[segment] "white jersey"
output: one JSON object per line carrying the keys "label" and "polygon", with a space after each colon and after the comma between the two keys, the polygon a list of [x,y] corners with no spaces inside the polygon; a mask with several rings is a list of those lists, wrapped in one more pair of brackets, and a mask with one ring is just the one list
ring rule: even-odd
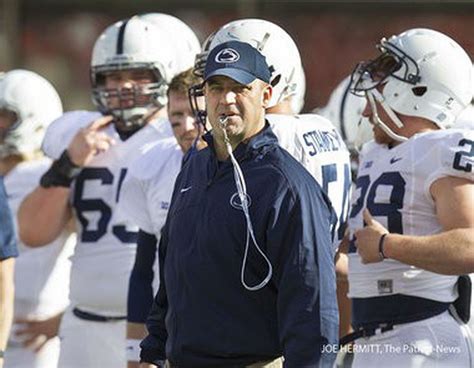
{"label": "white jersey", "polygon": [[[78,237],[78,241],[72,262],[70,299],[73,305],[83,310],[102,315],[121,316],[126,315],[126,304],[128,281],[135,257],[137,228],[122,212],[117,210],[122,185],[130,166],[134,159],[153,142],[170,136],[171,132],[168,121],[164,119],[157,119],[143,128],[125,141],[121,141],[112,123],[102,130],[117,142],[110,149],[98,155],[84,168],[73,182],[70,201],[75,214]],[[97,113],[80,111],[66,114],[51,124],[46,133],[43,149],[51,156],[58,157],[69,144],[75,133],[68,133],[69,129],[76,132],[80,128],[86,126],[99,117]],[[58,141],[63,145],[58,148]]]}
{"label": "white jersey", "polygon": [[279,145],[291,154],[295,159],[301,163],[320,185],[331,201],[334,210],[337,216],[337,222],[334,228],[334,242],[337,247],[344,234],[342,226],[346,221],[349,206],[351,181],[350,162],[350,155],[340,135],[330,121],[316,114],[304,114],[292,116],[284,115],[268,114],[266,117],[279,141]]}
{"label": "white jersey", "polygon": [[[155,235],[159,243],[161,230],[164,225],[170,204],[175,181],[180,171],[183,157],[182,151],[175,138],[171,137],[159,142],[141,155],[133,162],[122,188],[120,200],[120,210],[143,231]],[[159,278],[154,276],[153,285],[154,294],[158,291]],[[159,275],[159,263],[157,257],[154,263],[154,275]]]}
{"label": "white jersey", "polygon": [[[15,263],[15,318],[46,319],[63,311],[68,305],[70,263],[69,258],[73,252],[74,240],[67,242],[68,235],[64,233],[46,247],[34,248],[29,248],[19,241],[18,246],[20,254]],[[51,166],[51,160],[46,158],[38,160],[20,163],[7,174],[4,180],[9,204],[15,219],[19,207],[24,197],[28,194],[38,185],[40,177]]]}
{"label": "white jersey", "polygon": [[162,140],[138,157],[133,163],[129,171],[128,176],[123,185],[120,201],[120,207],[141,230],[156,235],[159,241],[161,230],[165,222],[174,186],[175,180],[180,170],[183,157],[183,153],[175,138],[172,137],[167,139]]}
{"label": "white jersey", "polygon": [[[446,176],[452,176],[474,180],[474,174],[472,170],[474,154],[474,131],[449,129],[417,134],[407,141],[389,149],[384,145],[379,145],[374,142],[367,145],[360,165],[350,213],[349,226],[351,233],[363,226],[362,209],[367,208],[375,219],[387,228],[389,232],[418,236],[434,234],[443,231],[441,224],[437,221],[435,204],[430,193],[430,187],[437,180]],[[451,302],[457,298],[456,276],[446,276],[433,273],[389,259],[373,264],[362,264],[360,258],[352,246],[349,255],[349,298],[364,298],[400,294],[425,298],[442,302]]]}

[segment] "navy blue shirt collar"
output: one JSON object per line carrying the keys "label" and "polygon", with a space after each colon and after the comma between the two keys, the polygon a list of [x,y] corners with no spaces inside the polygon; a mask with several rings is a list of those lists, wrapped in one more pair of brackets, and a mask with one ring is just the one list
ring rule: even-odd
{"label": "navy blue shirt collar", "polygon": [[[237,146],[233,152],[234,155],[237,160],[242,160],[248,157],[252,157],[265,152],[269,148],[279,143],[268,122],[269,121],[265,121],[265,125],[263,129],[254,136],[246,143],[242,142]],[[211,131],[205,134],[203,138],[207,143],[209,147],[211,155],[215,157],[216,155],[215,151],[214,138]]]}

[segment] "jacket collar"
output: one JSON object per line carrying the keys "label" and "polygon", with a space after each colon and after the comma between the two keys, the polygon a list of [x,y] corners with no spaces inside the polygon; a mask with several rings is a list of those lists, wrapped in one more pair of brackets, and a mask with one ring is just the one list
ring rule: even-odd
{"label": "jacket collar", "polygon": [[[245,143],[241,142],[235,149],[233,153],[235,157],[238,161],[242,160],[248,157],[257,156],[257,155],[265,152],[272,146],[273,146],[279,143],[268,122],[268,121],[265,121],[265,125],[263,129],[249,140],[249,141]],[[216,156],[215,151],[214,138],[211,131],[204,135],[204,139],[209,146],[211,155],[215,157]]]}

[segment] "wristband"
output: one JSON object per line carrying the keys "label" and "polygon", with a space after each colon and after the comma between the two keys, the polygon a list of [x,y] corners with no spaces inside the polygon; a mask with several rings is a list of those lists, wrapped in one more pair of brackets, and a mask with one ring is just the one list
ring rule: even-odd
{"label": "wristband", "polygon": [[127,339],[126,342],[126,355],[127,361],[134,362],[139,362],[140,360],[140,346],[141,340],[135,339]]}
{"label": "wristband", "polygon": [[0,350],[0,359],[3,358],[4,358],[4,351],[2,350]]}
{"label": "wristband", "polygon": [[384,242],[385,238],[388,233],[384,233],[380,238],[379,243],[379,254],[382,261],[387,258],[384,253]]}
{"label": "wristband", "polygon": [[80,172],[81,168],[73,163],[69,156],[69,155],[66,149],[61,155],[59,159],[54,161],[52,165],[48,171],[41,177],[40,181],[40,185],[45,188],[54,187],[70,187],[71,183]]}

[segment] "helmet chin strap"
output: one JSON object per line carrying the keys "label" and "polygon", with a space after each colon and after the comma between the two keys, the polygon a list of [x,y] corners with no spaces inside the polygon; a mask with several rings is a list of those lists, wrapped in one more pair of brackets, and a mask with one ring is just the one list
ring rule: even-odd
{"label": "helmet chin strap", "polygon": [[404,125],[398,117],[385,101],[384,97],[380,92],[375,89],[368,91],[365,93],[370,104],[373,116],[373,119],[370,119],[371,123],[375,125],[380,127],[389,137],[397,141],[402,142],[407,141],[408,138],[397,134],[392,131],[380,118],[378,114],[377,107],[375,101],[379,102],[382,106],[385,111],[390,118],[398,128],[402,128]]}

